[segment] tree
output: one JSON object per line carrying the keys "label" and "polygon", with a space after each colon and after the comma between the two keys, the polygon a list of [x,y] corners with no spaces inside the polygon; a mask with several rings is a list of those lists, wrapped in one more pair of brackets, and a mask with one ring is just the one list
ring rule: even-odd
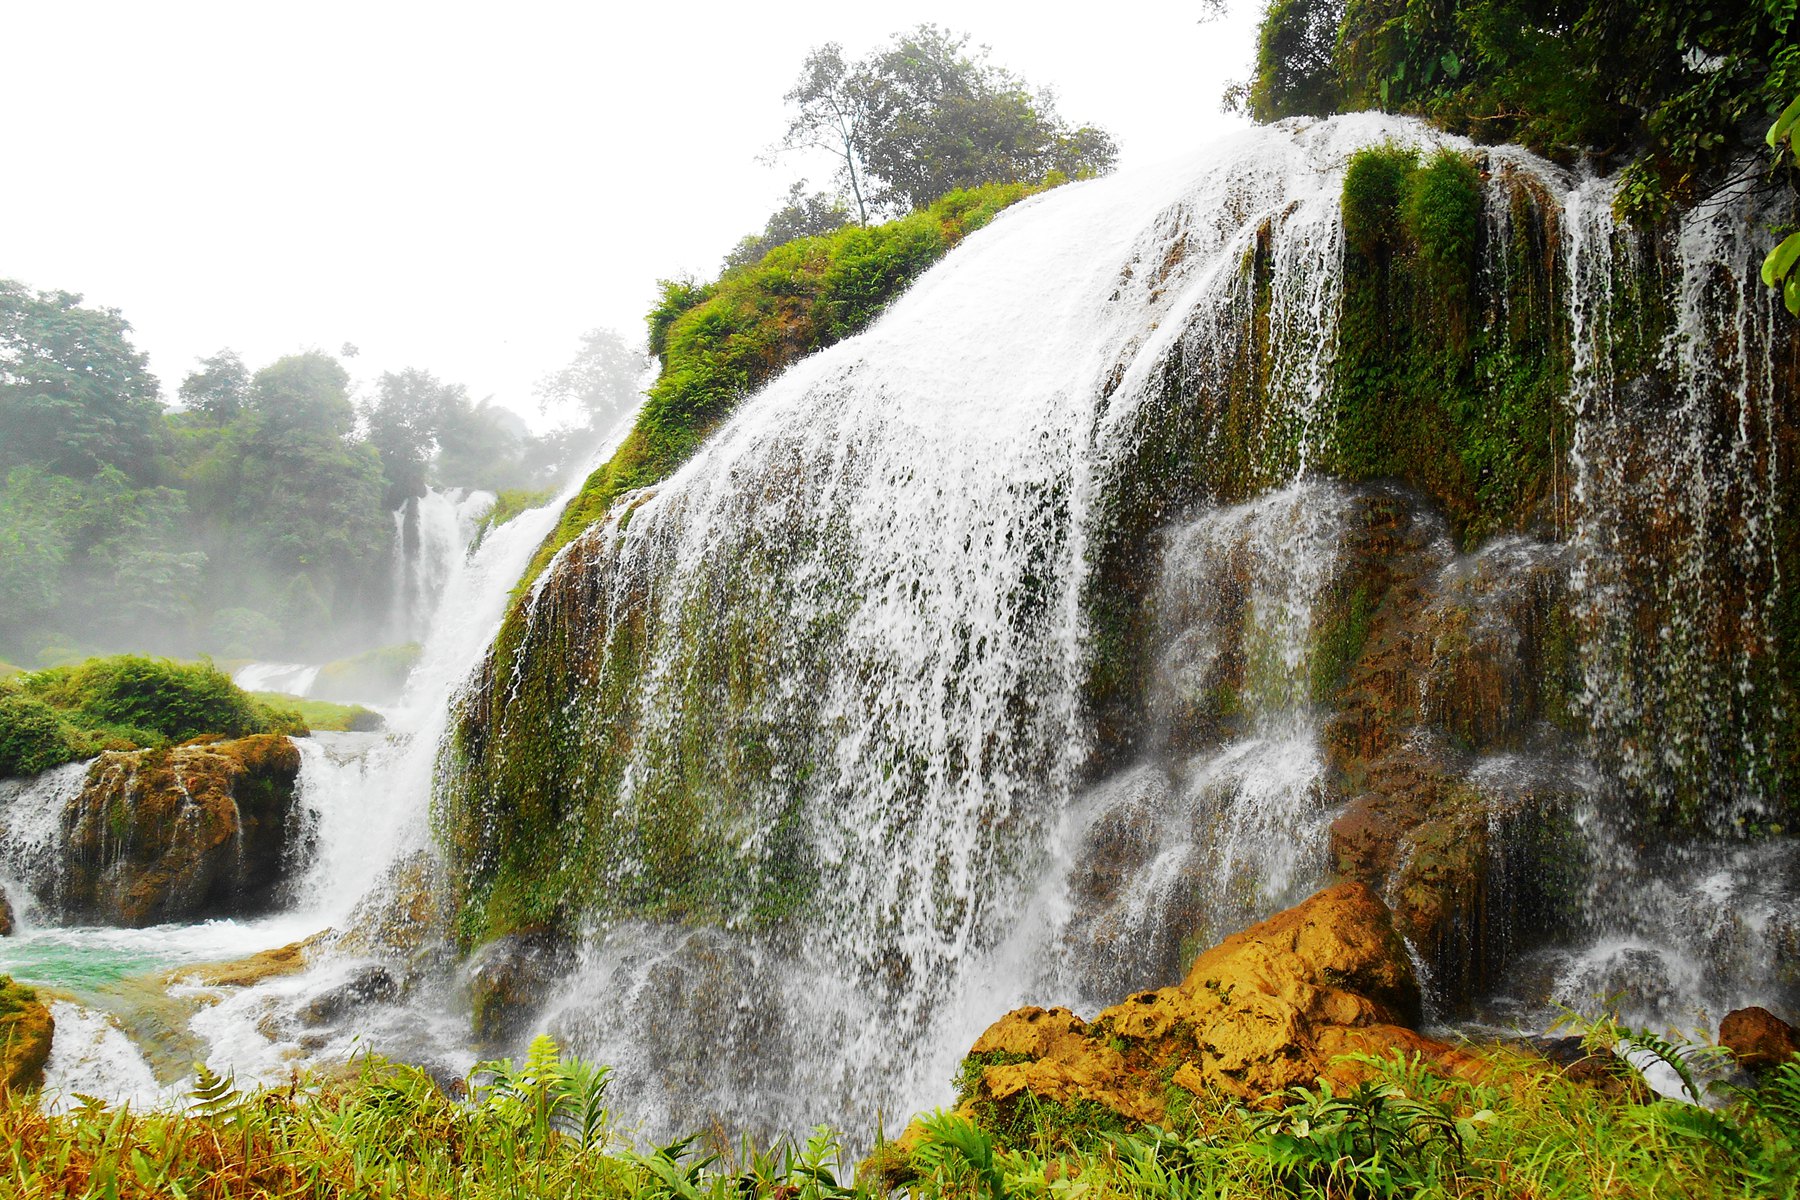
{"label": "tree", "polygon": [[416,368],[407,368],[398,373],[386,372],[379,379],[375,401],[366,410],[369,443],[379,454],[387,484],[386,505],[391,508],[426,492],[430,466],[437,452],[443,430],[461,419],[470,407],[466,386],[441,382],[432,373]]}
{"label": "tree", "polygon": [[769,217],[762,232],[745,236],[724,259],[723,268],[726,272],[760,262],[769,251],[798,239],[830,233],[850,223],[850,216],[841,199],[825,192],[806,194],[804,180],[794,183],[790,188],[784,205]]}
{"label": "tree", "polygon": [[818,147],[829,150],[843,163],[838,175],[848,184],[860,219],[866,222],[870,207],[900,214],[927,205],[951,191],[989,183],[1038,180],[1054,173],[1083,178],[1112,169],[1117,148],[1107,132],[1094,126],[1070,127],[1056,111],[1053,92],[1033,89],[1020,78],[989,62],[985,46],[970,51],[970,38],[927,24],[894,37],[890,45],[858,63],[846,64],[836,43],[820,47],[808,56],[799,82],[786,99],[798,108],[780,148]]}
{"label": "tree", "polygon": [[535,390],[542,410],[572,412],[579,426],[596,436],[604,435],[638,400],[649,365],[647,356],[612,330],[598,328],[583,334],[577,354],[566,367],[540,380]]}
{"label": "tree", "polygon": [[199,368],[187,375],[177,391],[187,410],[200,414],[215,424],[223,425],[235,420],[244,410],[250,398],[251,384],[250,374],[241,357],[233,350],[227,348],[199,362]]}
{"label": "tree", "polygon": [[808,148],[824,150],[839,160],[838,174],[853,200],[859,223],[868,223],[868,210],[864,195],[861,160],[866,148],[868,106],[874,94],[864,66],[845,63],[840,43],[828,43],[811,51],[803,63],[800,78],[783,99],[796,110],[780,143],[781,150]]}
{"label": "tree", "polygon": [[115,309],[82,308],[80,295],[59,291],[34,293],[16,281],[0,280],[0,469],[33,462],[72,478],[85,479],[105,465],[116,465],[136,479],[146,480],[154,473],[162,429],[159,383],[147,368],[147,358],[129,343],[130,326]]}
{"label": "tree", "polygon": [[248,396],[248,410],[260,435],[266,439],[289,433],[321,433],[339,437],[347,436],[354,427],[355,412],[349,397],[349,374],[333,356],[315,350],[285,357],[255,373]]}

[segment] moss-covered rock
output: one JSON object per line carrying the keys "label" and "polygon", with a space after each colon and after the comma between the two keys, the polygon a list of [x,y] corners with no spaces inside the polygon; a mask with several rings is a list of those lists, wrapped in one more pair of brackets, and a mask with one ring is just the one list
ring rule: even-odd
{"label": "moss-covered rock", "polygon": [[0,976],[0,1087],[13,1091],[32,1091],[43,1087],[44,1069],[50,1053],[54,1032],[54,1021],[47,1007],[32,988],[17,983],[9,977]]}
{"label": "moss-covered rock", "polygon": [[281,735],[259,735],[236,740],[184,745],[173,749],[107,753],[91,765],[85,786],[64,815],[65,842],[63,866],[46,899],[66,913],[86,919],[139,927],[165,921],[253,913],[271,906],[286,875],[292,836],[296,833],[295,788],[300,762],[294,743]]}

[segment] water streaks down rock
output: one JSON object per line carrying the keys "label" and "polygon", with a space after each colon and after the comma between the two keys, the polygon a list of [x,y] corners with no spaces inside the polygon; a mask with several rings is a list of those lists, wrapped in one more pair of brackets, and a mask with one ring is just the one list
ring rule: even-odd
{"label": "water streaks down rock", "polygon": [[174,749],[105,753],[90,766],[84,786],[62,814],[65,829],[61,863],[45,889],[58,910],[80,918],[137,927],[173,920],[254,912],[271,905],[282,882],[295,823],[295,784],[301,760],[291,740],[279,735],[260,735],[237,740],[185,745]]}

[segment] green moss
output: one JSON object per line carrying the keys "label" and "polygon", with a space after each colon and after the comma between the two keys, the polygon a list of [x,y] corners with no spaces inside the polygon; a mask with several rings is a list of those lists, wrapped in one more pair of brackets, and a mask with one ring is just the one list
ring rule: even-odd
{"label": "green moss", "polygon": [[[1569,416],[1564,407],[1571,361],[1567,330],[1553,295],[1552,266],[1542,251],[1552,213],[1520,182],[1513,183],[1510,244],[1488,247],[1480,177],[1471,161],[1445,150],[1420,165],[1409,152],[1381,146],[1354,155],[1344,180],[1345,272],[1334,390],[1335,422],[1326,468],[1352,480],[1401,479],[1440,503],[1465,546],[1497,531],[1529,528],[1556,502],[1557,468],[1567,444]],[[1496,265],[1484,285],[1483,262]]]}
{"label": "green moss", "polygon": [[1110,1136],[1130,1132],[1137,1125],[1106,1105],[1086,1098],[1066,1103],[1021,1090],[1002,1103],[980,1097],[966,1104],[975,1121],[994,1135],[1001,1144],[1012,1150],[1031,1150],[1041,1155],[1086,1151],[1105,1143]]}
{"label": "green moss", "polygon": [[1308,660],[1311,676],[1311,698],[1315,704],[1331,704],[1348,681],[1350,669],[1360,660],[1369,636],[1379,598],[1368,580],[1359,578],[1354,584],[1326,598],[1313,628],[1313,643]]}
{"label": "green moss", "polygon": [[990,1067],[1008,1065],[1034,1061],[1030,1055],[1000,1050],[972,1053],[964,1057],[951,1081],[959,1104],[969,1100],[974,1096],[981,1083],[985,1073]]}

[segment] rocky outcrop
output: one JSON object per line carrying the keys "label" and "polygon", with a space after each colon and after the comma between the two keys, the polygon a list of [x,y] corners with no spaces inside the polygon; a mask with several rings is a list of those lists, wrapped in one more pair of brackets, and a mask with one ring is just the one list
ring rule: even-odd
{"label": "rocky outcrop", "polygon": [[1800,1051],[1800,1037],[1795,1028],[1765,1008],[1755,1006],[1730,1012],[1720,1023],[1718,1043],[1731,1053],[1740,1066],[1752,1072],[1762,1071],[1787,1061]]}
{"label": "rocky outcrop", "polygon": [[0,976],[0,1087],[9,1090],[33,1090],[41,1088],[54,1033],[54,1022],[46,1005],[40,1001],[35,991],[4,976]]}
{"label": "rocky outcrop", "polygon": [[1020,1104],[1078,1109],[1088,1105],[1127,1123],[1163,1120],[1171,1086],[1193,1094],[1214,1093],[1249,1102],[1323,1078],[1352,1083],[1364,1070],[1339,1056],[1400,1050],[1459,1073],[1476,1070],[1474,1058],[1412,1030],[1420,1012],[1420,991],[1406,952],[1385,906],[1365,884],[1339,884],[1228,939],[1199,956],[1180,985],[1135,994],[1087,1022],[1066,1009],[1024,1008],[1005,1016],[981,1035],[964,1064],[964,1098],[988,1123],[1003,1127]]}
{"label": "rocky outcrop", "polygon": [[507,935],[484,946],[470,961],[468,972],[474,1033],[488,1043],[501,1041],[520,1031],[548,997],[551,986],[576,966],[574,942],[556,931],[540,928]]}
{"label": "rocky outcrop", "polygon": [[172,749],[105,753],[89,769],[85,786],[64,813],[63,861],[50,898],[59,910],[81,919],[138,927],[169,921],[257,912],[272,905],[287,872],[290,842],[297,828],[296,783],[301,759],[291,740],[281,735],[258,735],[237,740],[187,744]]}

